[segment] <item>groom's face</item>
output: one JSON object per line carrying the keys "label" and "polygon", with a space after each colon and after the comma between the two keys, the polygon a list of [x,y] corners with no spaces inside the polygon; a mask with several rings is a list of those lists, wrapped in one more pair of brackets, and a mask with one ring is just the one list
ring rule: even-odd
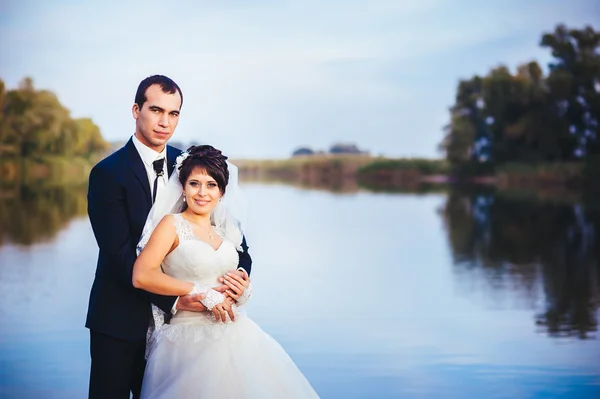
{"label": "groom's face", "polygon": [[163,149],[167,142],[173,134],[178,123],[181,104],[181,98],[177,90],[174,94],[164,93],[159,85],[152,85],[146,91],[146,99],[141,108],[135,103],[132,110],[136,123],[136,137],[145,145],[159,152]]}

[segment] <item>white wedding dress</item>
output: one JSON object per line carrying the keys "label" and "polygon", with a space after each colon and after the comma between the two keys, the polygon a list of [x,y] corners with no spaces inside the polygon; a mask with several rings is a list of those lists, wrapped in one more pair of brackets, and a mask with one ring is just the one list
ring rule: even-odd
{"label": "white wedding dress", "polygon": [[[195,312],[177,311],[169,323],[156,328],[150,341],[148,359],[143,382],[141,398],[145,399],[230,398],[318,398],[317,394],[292,360],[278,343],[237,308],[235,321],[217,323],[212,312]],[[238,264],[238,254],[233,243],[225,239],[217,250],[208,244],[196,238],[189,223],[178,213],[173,217],[180,244],[165,259],[162,265],[165,273],[178,279],[212,287],[220,285],[217,279],[228,271],[236,268]]]}

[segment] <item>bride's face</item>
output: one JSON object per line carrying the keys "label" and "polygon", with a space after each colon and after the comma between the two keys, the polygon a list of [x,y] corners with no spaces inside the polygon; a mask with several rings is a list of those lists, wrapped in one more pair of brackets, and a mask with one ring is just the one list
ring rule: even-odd
{"label": "bride's face", "polygon": [[210,214],[210,212],[214,209],[222,195],[221,191],[213,177],[207,174],[205,170],[201,168],[195,168],[190,174],[185,184],[184,191],[185,200],[188,206],[194,213],[202,215]]}

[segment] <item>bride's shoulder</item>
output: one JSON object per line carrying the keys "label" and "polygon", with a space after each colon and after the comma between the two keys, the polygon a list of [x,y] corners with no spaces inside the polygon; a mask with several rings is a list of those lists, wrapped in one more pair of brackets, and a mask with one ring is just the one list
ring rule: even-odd
{"label": "bride's shoulder", "polygon": [[174,222],[172,221],[177,221],[183,219],[183,217],[181,213],[171,213],[165,215],[162,220],[166,220],[164,219]]}
{"label": "bride's shoulder", "polygon": [[164,216],[163,217],[157,227],[161,225],[163,229],[167,229],[171,230],[172,229],[174,231],[177,225],[179,217],[181,217],[180,214],[168,214]]}
{"label": "bride's shoulder", "polygon": [[168,214],[164,215],[161,221],[168,221],[172,222],[176,219],[176,215],[178,214]]}
{"label": "bride's shoulder", "polygon": [[166,214],[162,219],[160,223],[163,224],[168,225],[172,230],[177,232],[178,234],[189,230],[189,224],[186,220],[181,213],[174,213],[172,214]]}

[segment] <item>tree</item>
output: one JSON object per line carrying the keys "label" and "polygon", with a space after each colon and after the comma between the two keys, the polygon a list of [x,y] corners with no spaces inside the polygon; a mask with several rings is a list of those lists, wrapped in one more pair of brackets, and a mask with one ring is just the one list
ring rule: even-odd
{"label": "tree", "polygon": [[483,104],[482,95],[482,80],[478,75],[469,80],[463,80],[459,82],[455,101],[455,105],[451,107],[451,123],[445,127],[446,135],[439,148],[445,152],[448,160],[454,165],[474,160],[477,161],[488,161],[490,156],[489,145],[491,139],[489,130],[486,125],[482,111]]}
{"label": "tree", "polygon": [[0,143],[2,140],[2,134],[3,130],[2,126],[4,118],[4,107],[6,95],[5,84],[1,78],[0,81]]}
{"label": "tree", "polygon": [[563,25],[559,25],[553,33],[544,34],[541,41],[541,46],[550,49],[555,60],[550,66],[551,73],[548,79],[548,84],[551,95],[551,104],[564,121],[561,127],[564,134],[571,133],[577,140],[576,156],[582,157],[589,153],[600,154],[600,60],[600,32],[596,32],[589,26],[581,30],[568,29]]}
{"label": "tree", "polygon": [[72,119],[69,110],[62,105],[54,93],[44,90],[39,91],[34,88],[31,78],[25,78],[16,90],[4,91],[4,83],[0,87],[0,105],[3,104],[0,122],[2,127],[0,135],[0,144],[8,144],[18,148],[18,154],[22,157],[40,156],[49,154],[60,155],[73,155],[88,156],[97,151],[104,151],[110,145],[104,141],[98,127],[89,119]]}
{"label": "tree", "polygon": [[492,166],[510,162],[569,161],[600,154],[600,52],[600,34],[587,27],[582,30],[568,30],[560,24],[554,33],[543,35],[541,45],[551,48],[555,61],[551,63],[549,76],[545,77],[539,64],[531,62],[519,66],[513,75],[506,66],[499,65],[483,77],[476,76],[459,82],[454,105],[450,109],[450,124],[444,128],[445,135],[439,147],[453,166],[469,163],[487,164]]}

